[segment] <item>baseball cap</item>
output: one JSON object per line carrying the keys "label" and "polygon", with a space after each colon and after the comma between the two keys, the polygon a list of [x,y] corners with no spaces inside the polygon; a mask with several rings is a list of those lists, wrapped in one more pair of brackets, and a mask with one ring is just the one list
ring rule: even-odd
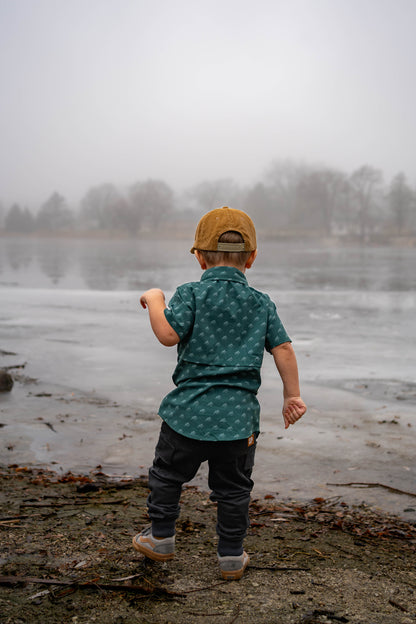
{"label": "baseball cap", "polygon": [[[213,210],[204,215],[199,222],[196,230],[194,243],[190,253],[194,253],[196,250],[205,251],[248,252],[255,251],[257,248],[255,227],[251,219],[245,212],[228,207],[222,207]],[[241,234],[244,242],[240,243],[223,243],[218,241],[221,235],[228,231],[235,231]]]}

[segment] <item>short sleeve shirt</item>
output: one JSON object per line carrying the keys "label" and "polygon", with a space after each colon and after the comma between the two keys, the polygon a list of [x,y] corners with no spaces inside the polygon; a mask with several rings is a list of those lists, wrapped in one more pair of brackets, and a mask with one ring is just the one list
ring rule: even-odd
{"label": "short sleeve shirt", "polygon": [[259,431],[259,404],[256,396],[261,382],[260,372],[264,352],[290,340],[278,316],[275,305],[267,295],[250,287],[244,274],[236,268],[219,266],[205,270],[200,281],[184,284],[178,287],[165,312],[166,319],[179,336],[177,365],[173,377],[176,388],[165,397],[160,406],[159,413],[169,426],[184,436],[205,441],[226,441],[246,438]]}

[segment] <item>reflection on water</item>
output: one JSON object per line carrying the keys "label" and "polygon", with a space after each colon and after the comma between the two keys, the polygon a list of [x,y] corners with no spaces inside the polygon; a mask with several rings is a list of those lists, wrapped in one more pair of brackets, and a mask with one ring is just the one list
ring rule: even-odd
{"label": "reflection on water", "polygon": [[161,274],[162,278],[165,271],[176,265],[186,264],[185,260],[189,261],[183,248],[177,243],[164,244],[157,241],[117,240],[83,240],[3,238],[0,250],[0,284],[27,287],[56,287],[69,289],[114,290],[134,290],[148,286],[149,275]]}
{"label": "reflection on water", "polygon": [[37,262],[40,270],[48,277],[54,286],[58,286],[60,282],[73,268],[74,257],[70,249],[67,245],[60,245],[58,241],[54,241],[50,244],[38,245],[35,252],[34,262]]}
{"label": "reflection on water", "polygon": [[14,271],[18,271],[22,269],[27,269],[31,264],[33,260],[33,250],[31,245],[25,245],[22,240],[18,240],[14,245],[12,241],[3,239],[2,250],[3,248],[2,261],[2,266],[5,270],[8,262],[10,268]]}
{"label": "reflection on water", "polygon": [[[188,240],[161,241],[145,239],[135,240],[89,240],[2,238],[0,248],[0,285],[14,285],[24,287],[105,290],[139,290],[155,284],[165,289],[173,289],[177,282],[199,279],[199,269],[189,250],[190,244]],[[250,282],[258,288],[292,290],[313,290],[317,289],[352,290],[410,291],[416,288],[415,249],[384,247],[324,247],[316,243],[304,243],[260,241],[259,252],[254,271],[250,273]]]}

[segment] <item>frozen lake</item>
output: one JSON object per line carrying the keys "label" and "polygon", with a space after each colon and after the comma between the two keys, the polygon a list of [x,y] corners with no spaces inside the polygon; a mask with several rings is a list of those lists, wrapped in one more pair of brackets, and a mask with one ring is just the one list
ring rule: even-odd
{"label": "frozen lake", "polygon": [[[143,473],[152,458],[159,423],[155,414],[162,397],[172,387],[170,377],[175,361],[175,350],[161,347],[151,333],[146,312],[139,307],[139,294],[148,287],[160,286],[169,298],[178,283],[199,279],[201,273],[187,241],[121,240],[87,240],[2,238],[0,246],[0,366],[26,365],[11,372],[19,375],[11,394],[0,395],[1,463],[45,464],[65,470],[87,470],[101,464],[107,472]],[[354,486],[336,487],[327,483],[380,483],[397,489],[415,492],[416,393],[415,366],[416,324],[416,248],[374,248],[321,246],[309,243],[260,241],[258,258],[247,276],[251,285],[271,294],[297,352],[303,396],[310,410],[302,421],[285,432],[281,420],[281,383],[266,353],[261,391],[262,427],[255,475],[257,491],[295,497],[341,495],[345,498],[365,500],[399,512],[416,505],[416,499],[378,487],[358,491]]]}

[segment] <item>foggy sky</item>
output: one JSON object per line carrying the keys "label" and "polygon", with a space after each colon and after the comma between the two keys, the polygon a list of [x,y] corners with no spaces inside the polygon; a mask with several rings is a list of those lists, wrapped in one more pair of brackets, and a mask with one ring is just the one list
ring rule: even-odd
{"label": "foggy sky", "polygon": [[415,47],[416,1],[405,0],[70,0],[0,0],[0,201],[19,201],[35,207],[57,189],[71,203],[77,202],[91,186],[105,182],[126,186],[149,177],[163,179],[177,191],[206,179],[231,177],[243,185],[259,180],[274,158],[325,164],[349,172],[365,163],[381,168],[388,179],[402,169],[412,184],[416,182],[416,112]]}

